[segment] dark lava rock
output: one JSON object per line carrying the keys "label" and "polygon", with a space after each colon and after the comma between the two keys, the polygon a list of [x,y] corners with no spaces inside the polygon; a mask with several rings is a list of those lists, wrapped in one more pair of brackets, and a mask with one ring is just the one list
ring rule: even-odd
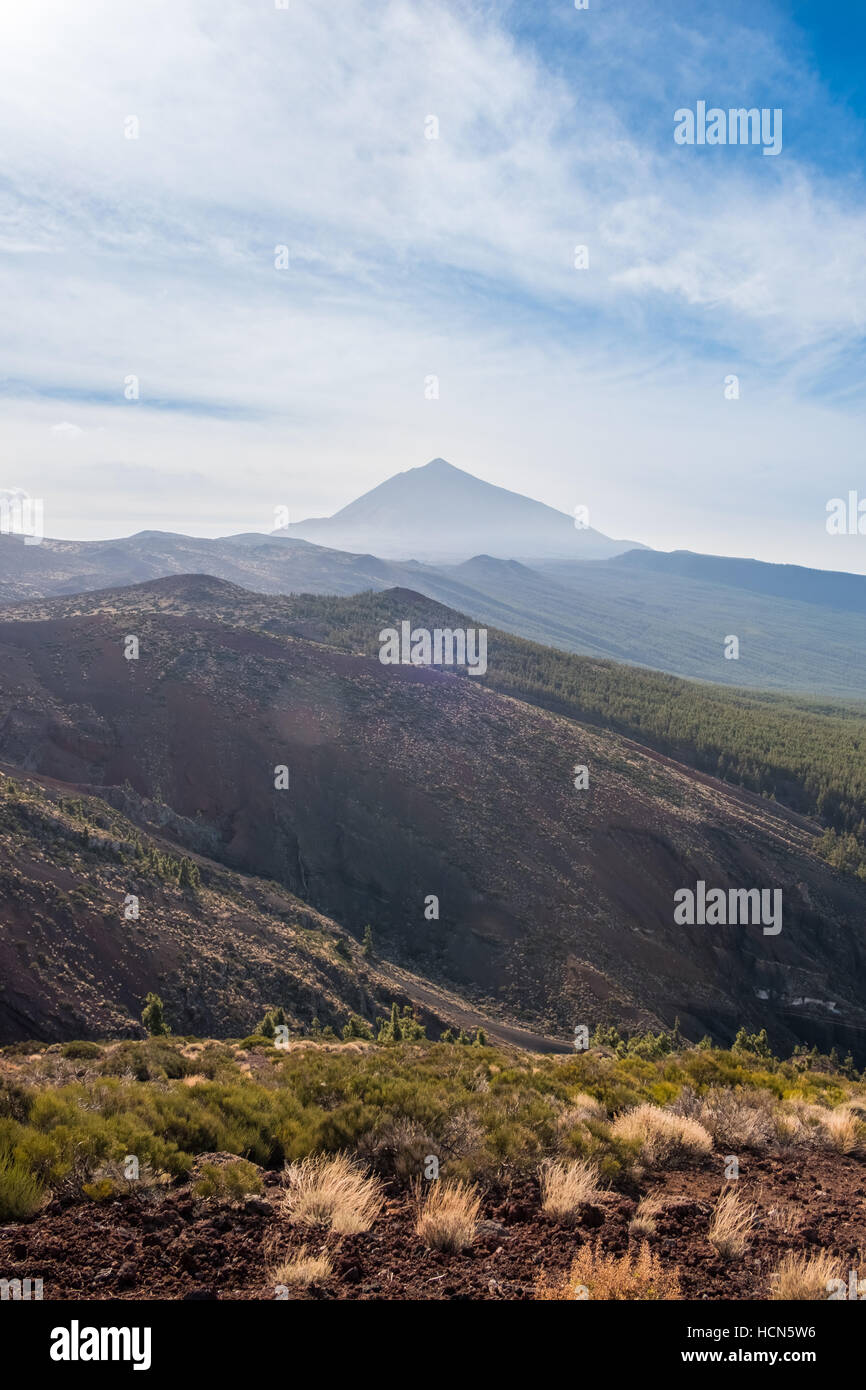
{"label": "dark lava rock", "polygon": [[260,1198],[253,1197],[248,1199],[244,1204],[244,1213],[265,1216],[269,1216],[273,1214],[273,1206],[268,1202]]}
{"label": "dark lava rock", "polygon": [[603,1209],[593,1204],[587,1203],[581,1206],[580,1215],[581,1224],[586,1227],[593,1229],[604,1225],[606,1215]]}

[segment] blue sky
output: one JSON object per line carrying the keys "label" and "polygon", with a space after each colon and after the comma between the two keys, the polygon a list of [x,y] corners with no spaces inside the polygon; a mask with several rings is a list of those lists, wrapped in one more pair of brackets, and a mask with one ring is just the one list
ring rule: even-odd
{"label": "blue sky", "polygon": [[[0,347],[0,416],[5,444],[2,485],[43,497],[48,534],[91,538],[160,527],[210,535],[272,527],[275,508],[287,505],[293,520],[330,513],[385,477],[437,457],[567,511],[586,504],[594,527],[649,543],[866,571],[866,536],[828,537],[824,523],[828,499],[866,488],[862,389],[866,311],[864,11],[854,4],[625,2],[484,4],[373,0],[333,8],[300,0],[279,11],[271,0],[81,0],[8,0],[0,17],[0,291],[6,311]],[[675,145],[673,112],[697,104],[782,108],[783,150],[774,159],[751,147]],[[589,267],[575,269],[574,246],[589,247]],[[725,399],[724,380],[739,377],[739,399]],[[289,268],[275,269],[275,247],[288,246]],[[130,376],[139,379],[138,400],[123,395]]]}

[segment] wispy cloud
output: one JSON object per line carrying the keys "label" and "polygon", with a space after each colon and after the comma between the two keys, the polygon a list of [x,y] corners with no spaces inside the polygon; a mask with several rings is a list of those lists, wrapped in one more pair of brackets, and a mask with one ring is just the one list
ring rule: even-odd
{"label": "wispy cloud", "polygon": [[[746,9],[705,5],[684,23],[680,7],[535,11],[389,0],[335,9],[296,0],[284,12],[266,4],[220,7],[198,0],[81,0],[10,0],[0,17],[0,115],[6,152],[0,195],[0,284],[8,326],[0,352],[12,484],[46,488],[46,525],[100,533],[137,528],[142,498],[117,473],[114,513],[104,499],[90,513],[46,449],[46,429],[72,422],[94,467],[154,468],[184,481],[150,498],[149,520],[216,531],[266,524],[275,504],[288,503],[294,516],[329,511],[389,473],[439,455],[564,508],[590,500],[596,526],[655,542],[839,563],[821,527],[828,455],[841,486],[858,484],[861,343],[866,305],[866,198],[853,170],[821,171],[821,143],[844,116],[782,13],[767,7],[759,30]],[[672,139],[674,109],[698,100],[785,108],[785,152],[769,161],[755,149],[678,149]],[[740,495],[736,514],[718,497],[721,466]],[[741,374],[741,400],[723,401],[725,373]],[[424,399],[423,379],[440,376],[439,401]],[[574,268],[575,245],[588,246],[589,269]],[[766,521],[775,494],[783,535]],[[761,493],[743,518],[742,487]],[[288,247],[289,269],[274,268],[278,245]],[[438,118],[438,139],[424,138],[428,116]],[[123,394],[130,376],[137,378],[137,400]]]}

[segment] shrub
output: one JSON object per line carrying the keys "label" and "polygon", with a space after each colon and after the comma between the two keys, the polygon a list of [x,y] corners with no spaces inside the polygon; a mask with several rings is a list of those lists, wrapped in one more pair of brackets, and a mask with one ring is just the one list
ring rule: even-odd
{"label": "shrub", "polygon": [[599,1171],[595,1165],[585,1160],[577,1160],[569,1163],[547,1162],[540,1170],[540,1182],[542,1205],[544,1211],[566,1224],[576,1224],[582,1205],[592,1201],[599,1191]]}
{"label": "shrub", "polygon": [[198,1197],[205,1198],[216,1197],[228,1199],[237,1199],[250,1194],[262,1192],[263,1185],[261,1177],[255,1165],[239,1158],[236,1162],[218,1165],[206,1162],[201,1164],[199,1176],[193,1184],[193,1190]]}
{"label": "shrub", "polygon": [[307,1224],[322,1224],[339,1234],[357,1234],[370,1229],[380,1213],[384,1199],[380,1182],[344,1152],[331,1156],[313,1155],[287,1167],[287,1185],[283,1200],[283,1209],[291,1221]]}
{"label": "shrub", "polygon": [[638,1144],[641,1161],[650,1167],[673,1164],[686,1159],[703,1157],[712,1150],[712,1137],[701,1124],[687,1117],[677,1115],[648,1104],[643,1104],[620,1115],[614,1120],[611,1131],[614,1137]]}
{"label": "shrub", "polygon": [[402,1117],[388,1122],[369,1135],[362,1136],[358,1147],[360,1156],[369,1161],[373,1169],[381,1174],[406,1180],[416,1178],[422,1173],[428,1156],[441,1157],[439,1147],[423,1127],[416,1121]]}
{"label": "shrub", "polygon": [[731,1088],[713,1087],[701,1098],[688,1086],[670,1108],[672,1112],[698,1121],[708,1132],[715,1143],[731,1152],[738,1152],[744,1149],[758,1150],[772,1143],[776,1133],[773,1111],[773,1097],[760,1091],[748,1095],[741,1087]]}
{"label": "shrub", "polygon": [[0,1117],[8,1118],[21,1122],[26,1122],[31,1112],[33,1101],[33,1094],[28,1089],[13,1082],[0,1080]]}
{"label": "shrub", "polygon": [[627,1252],[618,1257],[602,1251],[598,1240],[592,1245],[584,1245],[574,1260],[568,1273],[551,1278],[543,1274],[537,1284],[535,1297],[541,1301],[587,1299],[602,1301],[674,1301],[681,1298],[678,1269],[667,1269],[644,1241],[637,1254]]}
{"label": "shrub", "polygon": [[579,1120],[586,1120],[591,1119],[601,1121],[607,1120],[607,1112],[603,1104],[592,1095],[585,1093],[579,1093],[571,1097],[569,1109],[565,1113]]}
{"label": "shrub", "polygon": [[103,1048],[94,1042],[85,1040],[66,1042],[61,1048],[61,1055],[69,1059],[86,1060],[101,1057],[103,1052]]}
{"label": "shrub", "polygon": [[472,1244],[481,1203],[476,1187],[461,1180],[446,1179],[433,1182],[423,1197],[417,1188],[418,1213],[415,1228],[416,1233],[426,1246],[450,1253],[458,1253]]}
{"label": "shrub", "polygon": [[15,1222],[27,1220],[36,1214],[42,1206],[46,1198],[43,1186],[24,1163],[18,1161],[8,1156],[0,1160],[0,1221]]}

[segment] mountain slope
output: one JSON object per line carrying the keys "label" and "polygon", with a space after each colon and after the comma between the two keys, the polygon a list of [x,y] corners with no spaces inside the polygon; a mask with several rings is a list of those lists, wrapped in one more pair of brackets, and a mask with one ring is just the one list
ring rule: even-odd
{"label": "mountain slope", "polygon": [[[700,680],[759,689],[826,695],[847,700],[863,698],[866,691],[866,614],[855,607],[866,593],[866,577],[837,576],[852,583],[844,608],[755,590],[658,570],[642,550],[632,562],[620,557],[602,563],[540,562],[526,568],[483,556],[439,575],[417,574],[411,586],[517,634],[564,650],[601,656]],[[725,659],[725,639],[731,634],[739,637],[739,659]],[[810,583],[814,578],[816,594],[829,598],[830,591],[821,589],[822,571],[805,571]]]}
{"label": "mountain slope", "polygon": [[[145,804],[129,788],[108,793],[117,804],[51,779],[0,773],[0,847],[2,851],[0,925],[0,1040],[35,1037],[52,1039],[144,1034],[139,1019],[146,992],[159,991],[175,1032],[205,1031],[243,1036],[253,1031],[268,1005],[281,1004],[291,1025],[308,1027],[312,1018],[340,1026],[351,1009],[361,1014],[385,1013],[394,997],[375,969],[364,962],[348,934],[276,884],[234,873],[192,849],[195,883],[182,888],[178,881],[183,854],[160,827],[146,822],[167,808]],[[201,827],[192,827],[194,844],[210,839]],[[118,805],[138,814],[137,824]]]}
{"label": "mountain slope", "polygon": [[[674,558],[640,550],[603,562],[537,560],[532,566],[483,553],[452,567],[390,562],[371,554],[354,554],[279,536],[240,535],[212,541],[153,532],[110,542],[45,541],[41,546],[25,546],[19,538],[0,535],[0,601],[8,604],[65,593],[87,592],[180,573],[206,573],[263,593],[355,594],[395,587],[408,587],[503,630],[566,651],[605,657],[716,683],[851,699],[863,698],[866,678],[866,578],[711,557]],[[740,660],[724,659],[724,638],[730,633],[740,637]],[[721,585],[711,575],[732,581]]]}
{"label": "mountain slope", "polygon": [[817,570],[790,564],[775,564],[749,559],[702,554],[684,550],[661,552],[642,549],[627,552],[617,558],[619,566],[641,572],[671,575],[775,597],[793,600],[843,611],[866,614],[866,576],[838,571]]}
{"label": "mountain slope", "polygon": [[547,556],[582,558],[600,558],[631,549],[634,543],[612,540],[589,527],[577,530],[573,517],[524,496],[485,482],[439,458],[390,478],[328,518],[309,519],[289,526],[284,534],[343,550],[368,550],[387,558],[428,560],[433,562],[468,558],[482,551],[504,557]]}
{"label": "mountain slope", "polygon": [[[214,580],[194,576],[86,599],[55,601],[54,616],[0,623],[0,758],[71,783],[123,787],[167,804],[178,819],[172,835],[182,844],[191,824],[215,842],[210,853],[237,870],[273,879],[358,935],[367,920],[395,959],[436,980],[450,981],[491,1008],[542,1022],[545,1030],[568,1033],[581,1021],[668,1022],[678,1013],[687,1031],[723,1033],[738,1023],[768,1028],[780,1041],[813,1036],[860,1046],[866,973],[866,885],[830,870],[814,853],[816,827],[788,812],[653,756],[615,735],[521,703],[440,669],[391,666],[290,635],[292,601],[262,600]],[[700,880],[723,887],[780,887],[785,898],[784,930],[772,937],[754,927],[684,928],[673,922],[673,893]],[[132,631],[140,640],[139,661],[123,660],[124,638]],[[575,763],[590,767],[590,790],[573,787]],[[289,790],[275,790],[274,771],[289,768]],[[432,894],[440,901],[439,920],[424,915]],[[408,596],[389,595],[397,622]]]}

